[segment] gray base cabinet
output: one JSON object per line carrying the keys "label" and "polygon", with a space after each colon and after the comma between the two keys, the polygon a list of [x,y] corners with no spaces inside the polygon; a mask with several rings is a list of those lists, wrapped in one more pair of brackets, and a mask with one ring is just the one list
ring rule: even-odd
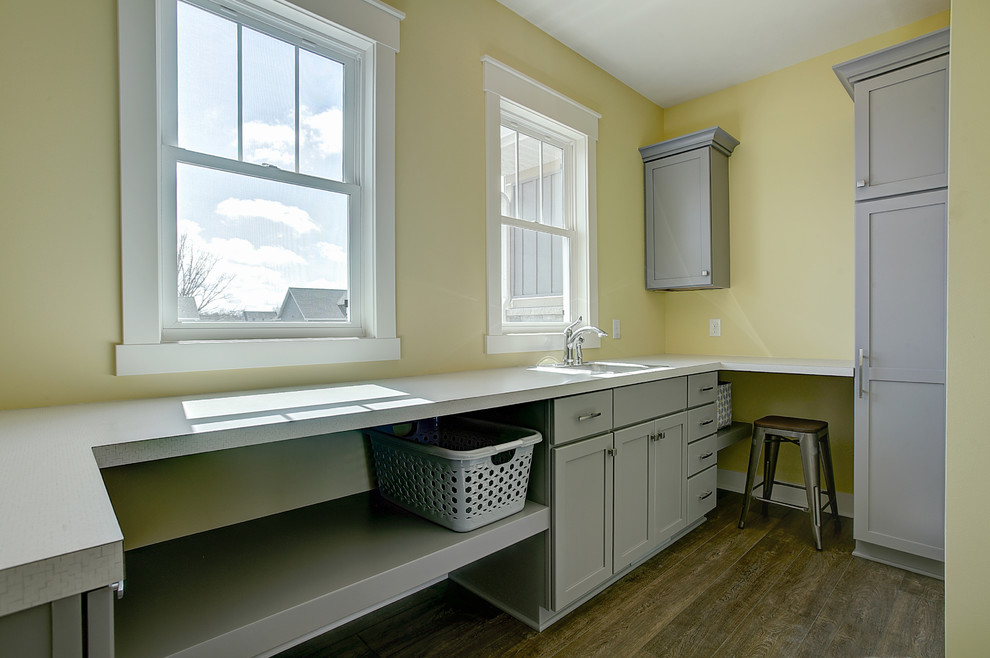
{"label": "gray base cabinet", "polygon": [[112,590],[109,587],[69,597],[0,617],[0,655],[21,658],[112,658],[114,654],[113,633],[113,601]]}
{"label": "gray base cabinet", "polygon": [[555,449],[553,459],[554,498],[552,532],[553,556],[553,608],[559,610],[608,580],[612,573],[613,530],[612,526],[613,500],[613,435],[610,433]]}

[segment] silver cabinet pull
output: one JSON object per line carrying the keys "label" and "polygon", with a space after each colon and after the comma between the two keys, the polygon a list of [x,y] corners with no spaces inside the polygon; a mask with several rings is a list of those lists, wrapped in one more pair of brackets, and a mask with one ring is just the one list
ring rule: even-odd
{"label": "silver cabinet pull", "polygon": [[612,456],[616,456],[618,452],[616,448],[608,448],[606,451],[608,455]]}
{"label": "silver cabinet pull", "polygon": [[714,419],[708,419],[710,420],[702,421],[699,424],[702,426],[708,425],[714,422]]}
{"label": "silver cabinet pull", "polygon": [[709,270],[703,270],[701,273],[702,276],[709,276]]}
{"label": "silver cabinet pull", "polygon": [[711,496],[713,492],[714,491],[710,490],[705,493],[699,496],[699,500],[703,500]]}
{"label": "silver cabinet pull", "polygon": [[715,453],[713,452],[709,452],[705,454],[700,456],[699,455],[699,460],[704,460],[709,458]]}
{"label": "silver cabinet pull", "polygon": [[858,377],[859,381],[858,392],[858,397],[862,398],[865,392],[863,379],[864,373],[864,360],[868,360],[870,358],[865,353],[863,348],[859,348],[858,353]]}
{"label": "silver cabinet pull", "polygon": [[594,413],[578,416],[577,421],[581,422],[593,419],[601,416],[603,412],[594,412]]}
{"label": "silver cabinet pull", "polygon": [[864,179],[860,179],[856,181],[856,187],[858,188],[862,188],[866,187],[867,183],[868,182]]}
{"label": "silver cabinet pull", "polygon": [[110,586],[111,590],[114,591],[118,600],[123,598],[124,592],[124,581],[123,580],[112,583]]}
{"label": "silver cabinet pull", "polygon": [[714,390],[714,386],[708,386],[710,387],[706,387],[700,388],[700,392],[706,392]]}

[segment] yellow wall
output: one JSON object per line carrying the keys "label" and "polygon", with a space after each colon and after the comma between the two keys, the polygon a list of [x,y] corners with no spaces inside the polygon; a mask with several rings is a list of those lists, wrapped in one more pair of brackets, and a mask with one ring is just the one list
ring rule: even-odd
{"label": "yellow wall", "polygon": [[[718,124],[741,142],[729,159],[731,288],[721,290],[666,293],[666,352],[850,359],[853,354],[854,271],[853,264],[853,103],[834,73],[831,66],[949,25],[949,11],[784,69],[664,110],[664,138],[670,138]],[[740,373],[722,376],[734,382],[734,419],[748,421],[770,414],[819,418],[829,422],[838,491],[853,493],[853,401],[851,380],[845,378],[744,375]],[[738,444],[718,456],[720,469],[746,472],[749,445]],[[785,481],[802,482],[799,454],[782,450],[778,475]],[[708,337],[708,319],[721,318],[721,337]]]}
{"label": "yellow wall", "polygon": [[987,566],[987,550],[990,545],[990,526],[975,512],[985,497],[985,469],[990,460],[990,444],[986,436],[985,410],[988,398],[986,366],[990,360],[987,329],[990,325],[990,307],[987,303],[987,287],[990,282],[990,184],[990,165],[987,158],[987,109],[990,105],[990,85],[986,71],[990,60],[990,4],[984,0],[952,0],[950,72],[950,144],[948,304],[946,524],[946,656],[984,656],[990,643],[990,630],[986,618],[990,576]]}
{"label": "yellow wall", "polygon": [[121,341],[116,0],[57,0],[43,3],[7,2],[0,5],[0,86],[5,100],[0,125],[0,215],[4,224],[0,246],[0,279],[3,283],[0,353],[0,409],[92,401],[311,384],[534,363],[540,355],[485,356],[482,343],[486,325],[484,238],[484,108],[481,55],[491,55],[602,114],[598,154],[600,320],[608,328],[613,317],[623,320],[622,341],[606,340],[601,353],[612,357],[663,351],[664,299],[643,289],[642,170],[637,148],[662,138],[662,110],[492,0],[395,1],[394,6],[406,12],[397,62],[396,236],[397,329],[402,341],[402,359],[394,362],[135,377],[114,377],[113,346]]}
{"label": "yellow wall", "polygon": [[[718,124],[741,142],[729,159],[731,288],[723,290],[667,293],[666,305],[666,351],[672,353],[730,354],[851,359],[853,348],[853,103],[831,69],[833,65],[948,25],[949,13],[944,13],[732,87],[664,110],[664,137],[670,138]],[[721,318],[721,337],[708,337],[708,319]]]}

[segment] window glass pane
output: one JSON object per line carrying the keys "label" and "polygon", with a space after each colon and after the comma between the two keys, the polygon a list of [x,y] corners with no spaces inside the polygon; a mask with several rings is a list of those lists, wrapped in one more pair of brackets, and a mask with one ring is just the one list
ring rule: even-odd
{"label": "window glass pane", "polygon": [[335,180],[342,180],[344,74],[343,64],[301,49],[299,53],[300,153],[299,171],[305,173]]}
{"label": "window glass pane", "polygon": [[295,48],[291,45],[245,27],[242,30],[243,155],[243,161],[259,164],[270,164],[286,170],[294,171],[296,166],[295,153],[296,138],[295,125]]}
{"label": "window glass pane", "polygon": [[507,285],[502,288],[508,290],[502,301],[503,321],[507,323],[559,322],[564,320],[564,283],[567,264],[566,257],[569,247],[567,238],[532,230],[515,227],[503,227],[503,247],[509,266]]}
{"label": "window glass pane", "polygon": [[501,173],[502,207],[501,211],[504,216],[517,217],[516,206],[516,195],[517,171],[516,164],[517,132],[505,126],[501,126],[500,138],[501,148]]}
{"label": "window glass pane", "polygon": [[237,132],[237,26],[232,22],[180,1],[177,6],[177,104],[178,146],[188,149],[230,158],[238,158]]}
{"label": "window glass pane", "polygon": [[518,191],[519,197],[517,218],[532,221],[538,221],[540,184],[541,142],[527,135],[520,133],[518,137]]}
{"label": "window glass pane", "polygon": [[544,142],[542,146],[543,150],[543,183],[541,223],[562,228],[564,227],[563,173],[563,164],[564,152],[561,148]]}
{"label": "window glass pane", "polygon": [[348,321],[349,310],[348,269],[348,197],[342,194],[276,182],[181,163],[177,165],[177,206],[178,316],[180,321]]}

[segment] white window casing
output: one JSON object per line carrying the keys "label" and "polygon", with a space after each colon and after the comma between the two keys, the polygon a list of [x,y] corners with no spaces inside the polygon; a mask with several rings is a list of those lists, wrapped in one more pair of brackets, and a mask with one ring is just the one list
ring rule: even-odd
{"label": "white window casing", "polygon": [[163,153],[161,133],[169,111],[163,108],[163,69],[159,60],[162,43],[162,3],[176,0],[118,0],[120,91],[122,282],[123,342],[115,348],[117,375],[145,374],[399,359],[401,341],[396,337],[394,250],[395,55],[398,49],[399,22],[405,15],[375,0],[346,0],[330,3],[313,0],[252,0],[244,5],[262,20],[283,21],[316,33],[356,53],[360,60],[360,113],[366,129],[359,131],[357,177],[361,182],[354,204],[360,214],[354,244],[361,246],[351,278],[360,298],[353,301],[361,310],[355,335],[339,336],[332,330],[299,330],[293,335],[273,338],[232,329],[227,335],[206,337],[169,331],[169,318],[176,314],[163,312],[162,285],[175,285],[164,274],[163,236],[176,217],[163,214],[162,164],[174,161],[174,154]]}
{"label": "white window casing", "polygon": [[[562,328],[581,314],[587,323],[598,324],[595,165],[599,114],[564,96],[552,89],[488,56],[482,58],[486,111],[485,137],[486,151],[486,238],[488,323],[485,344],[486,354],[557,350],[563,348]],[[540,139],[548,143],[566,143],[565,160],[574,170],[564,194],[573,231],[561,231],[502,216],[501,130],[503,123],[508,127],[527,126],[537,131],[544,127],[548,136]],[[506,226],[521,228],[538,228],[547,233],[565,235],[573,244],[568,252],[564,307],[570,316],[558,322],[506,324],[502,310],[509,265],[504,254],[502,236]],[[585,347],[599,347],[598,337],[589,337]]]}

